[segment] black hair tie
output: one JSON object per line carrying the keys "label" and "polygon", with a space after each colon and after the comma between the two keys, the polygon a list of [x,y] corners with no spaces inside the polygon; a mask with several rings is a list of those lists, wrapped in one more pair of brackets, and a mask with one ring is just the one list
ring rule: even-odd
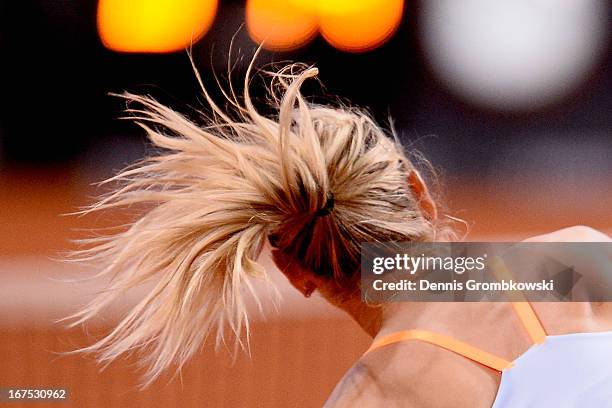
{"label": "black hair tie", "polygon": [[324,207],[316,211],[315,214],[316,217],[324,217],[330,214],[332,209],[334,208],[334,198],[332,193],[330,192],[328,195],[328,197]]}

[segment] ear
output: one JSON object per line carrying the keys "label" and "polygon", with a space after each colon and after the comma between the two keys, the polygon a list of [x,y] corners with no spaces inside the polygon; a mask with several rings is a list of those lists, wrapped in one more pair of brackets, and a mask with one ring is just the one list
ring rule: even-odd
{"label": "ear", "polygon": [[310,297],[315,290],[319,287],[319,278],[313,273],[305,269],[296,261],[288,255],[277,249],[271,249],[272,258],[277,267],[287,278],[292,285],[306,297]]}
{"label": "ear", "polygon": [[432,198],[427,187],[418,171],[412,169],[408,176],[408,183],[412,191],[416,198],[421,211],[426,219],[430,221],[433,221],[437,219],[437,209],[435,203]]}

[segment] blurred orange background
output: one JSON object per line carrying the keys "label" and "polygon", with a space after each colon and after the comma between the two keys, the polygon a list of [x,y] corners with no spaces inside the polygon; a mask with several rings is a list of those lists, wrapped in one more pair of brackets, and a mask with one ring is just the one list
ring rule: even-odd
{"label": "blurred orange background", "polygon": [[[149,152],[140,128],[118,119],[126,105],[108,92],[148,94],[199,122],[207,110],[184,48],[189,47],[206,86],[222,107],[225,102],[217,85],[227,85],[230,71],[236,84],[241,84],[257,47],[264,42],[253,71],[287,60],[318,66],[323,88],[313,81],[304,85],[304,93],[316,103],[334,101],[336,94],[365,109],[385,127],[390,116],[400,138],[410,150],[420,150],[440,171],[437,197],[444,213],[465,221],[454,224],[471,241],[514,241],[580,223],[612,234],[612,94],[612,55],[609,51],[609,8],[606,2],[516,2],[485,0],[456,1],[290,0],[115,0],[56,2],[3,2],[1,27],[3,72],[0,76],[3,106],[0,112],[0,387],[39,388],[68,387],[70,398],[63,407],[320,407],[344,373],[368,346],[370,340],[352,320],[316,296],[307,300],[292,289],[263,253],[262,260],[283,297],[278,309],[267,303],[265,318],[254,311],[250,353],[215,352],[209,344],[174,378],[170,372],[144,391],[138,389],[140,371],[135,358],[117,361],[101,372],[93,357],[58,355],[89,343],[109,329],[140,294],[135,292],[87,327],[70,329],[54,321],[79,309],[102,284],[96,281],[77,286],[63,281],[91,272],[57,260],[91,229],[115,226],[128,220],[121,212],[85,217],[67,216],[103,192],[92,185]],[[252,93],[255,103],[266,113],[264,86],[254,77]],[[35,403],[34,407],[59,405]]]}
{"label": "blurred orange background", "polygon": [[[139,374],[134,359],[117,361],[102,373],[92,357],[55,355],[77,345],[84,345],[105,331],[118,315],[112,313],[104,320],[88,326],[90,337],[80,328],[68,330],[52,321],[70,312],[91,293],[92,286],[72,286],[53,280],[67,276],[77,276],[79,272],[51,259],[70,246],[69,239],[82,237],[81,229],[116,224],[122,218],[111,216],[93,219],[62,215],[90,202],[93,195],[99,192],[70,168],[42,173],[34,171],[4,172],[0,178],[0,235],[2,242],[0,257],[0,354],[2,358],[0,382],[3,386],[68,387],[70,391],[69,406],[106,407],[113,406],[182,407],[211,406],[246,407],[316,407],[321,406],[341,376],[368,346],[370,340],[350,318],[331,308],[320,298],[304,299],[291,289],[268,261],[264,260],[283,296],[278,313],[273,311],[264,320],[255,315],[251,341],[251,355],[239,352],[234,362],[230,352],[225,349],[215,352],[209,344],[174,380],[170,373],[142,392],[138,388]],[[519,185],[507,185],[503,187],[507,194],[491,194],[476,180],[456,180],[445,188],[449,212],[470,222],[470,240],[513,240],[578,223],[590,225],[609,232],[612,228],[608,210],[597,202],[578,202],[576,197],[560,196],[554,204],[541,197],[537,200],[522,193]],[[609,202],[612,198],[612,186],[600,186],[599,199]]]}

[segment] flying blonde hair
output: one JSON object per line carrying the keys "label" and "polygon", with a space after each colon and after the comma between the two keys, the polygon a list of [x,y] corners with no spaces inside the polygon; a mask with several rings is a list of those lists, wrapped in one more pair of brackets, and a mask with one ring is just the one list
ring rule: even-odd
{"label": "flying blonde hair", "polygon": [[196,75],[213,115],[203,127],[149,97],[125,93],[121,97],[139,106],[126,109],[132,119],[143,128],[158,152],[106,181],[121,183],[116,189],[83,212],[88,213],[116,207],[144,207],[143,214],[118,234],[86,240],[89,246],[77,253],[76,260],[98,264],[102,270],[97,274],[111,279],[108,287],[81,310],[69,317],[74,327],[93,318],[132,288],[154,279],[154,288],[101,340],[74,352],[96,352],[100,361],[107,363],[124,354],[139,351],[139,360],[146,368],[145,387],[173,363],[180,368],[213,333],[219,346],[228,327],[239,343],[245,326],[248,339],[247,296],[257,297],[251,281],[252,277],[266,277],[266,270],[256,262],[267,239],[315,273],[334,279],[339,288],[359,270],[359,243],[366,241],[429,241],[435,239],[436,227],[424,218],[406,180],[413,167],[395,137],[390,137],[364,112],[354,108],[311,104],[299,93],[303,82],[318,75],[318,69],[294,63],[270,74],[269,93],[274,114],[265,116],[257,112],[248,93],[252,62],[245,77],[241,104],[232,87],[225,95],[232,109],[223,110],[211,99],[196,70]]}

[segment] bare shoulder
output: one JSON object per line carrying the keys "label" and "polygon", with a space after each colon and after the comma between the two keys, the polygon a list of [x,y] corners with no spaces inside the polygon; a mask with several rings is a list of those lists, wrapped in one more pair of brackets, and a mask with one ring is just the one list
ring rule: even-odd
{"label": "bare shoulder", "polygon": [[353,365],[336,386],[324,406],[326,408],[335,408],[352,407],[362,405],[365,399],[370,400],[375,400],[381,397],[380,393],[373,384],[373,375],[372,371],[365,363],[360,360]]}
{"label": "bare shoulder", "polygon": [[587,226],[578,225],[530,238],[523,242],[548,242],[605,243],[597,246],[597,252],[581,246],[565,246],[560,250],[553,247],[547,247],[548,254],[563,264],[569,266],[580,275],[580,280],[572,289],[580,300],[593,299],[601,300],[590,302],[585,301],[535,304],[535,306],[543,321],[547,322],[550,333],[561,334],[573,332],[610,330],[612,326],[612,302],[600,301],[609,299],[612,288],[612,245],[608,245],[612,240],[607,234]]}
{"label": "bare shoulder", "polygon": [[392,362],[383,368],[378,359],[362,358],[353,365],[336,386],[326,403],[324,408],[338,408],[362,406],[409,407],[408,408],[414,407],[411,402],[411,398],[406,398],[410,391],[407,387],[396,387],[398,384],[390,384],[390,373],[384,371],[393,370],[394,363]]}
{"label": "bare shoulder", "polygon": [[599,291],[604,290],[612,294],[612,245],[608,244],[612,242],[609,236],[602,232],[590,227],[580,225],[566,228],[546,234],[532,237],[523,242],[548,243],[588,243],[589,246],[576,245],[546,246],[542,248],[546,255],[564,264],[572,267],[582,278],[582,284],[589,284],[588,291],[595,289]]}
{"label": "bare shoulder", "polygon": [[581,225],[577,225],[558,230],[553,232],[537,236],[531,237],[525,240],[525,242],[611,242],[612,240],[608,235],[591,227]]}
{"label": "bare shoulder", "polygon": [[491,371],[436,346],[416,341],[398,344],[378,350],[359,360],[346,374],[338,384],[326,403],[325,408],[364,407],[375,407],[382,406],[391,408],[398,407],[416,408],[435,407],[446,408],[481,407],[490,406],[497,389],[497,382],[491,380]]}

